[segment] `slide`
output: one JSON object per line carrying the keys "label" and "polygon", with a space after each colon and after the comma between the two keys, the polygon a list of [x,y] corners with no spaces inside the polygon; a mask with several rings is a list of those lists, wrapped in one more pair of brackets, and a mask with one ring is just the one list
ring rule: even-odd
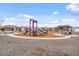
{"label": "slide", "polygon": [[47,34],[47,31],[43,29],[38,29],[38,32],[42,35],[43,35]]}

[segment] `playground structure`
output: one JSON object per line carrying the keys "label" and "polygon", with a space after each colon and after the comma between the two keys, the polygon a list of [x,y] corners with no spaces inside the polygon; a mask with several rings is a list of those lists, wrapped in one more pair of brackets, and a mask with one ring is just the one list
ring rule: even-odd
{"label": "playground structure", "polygon": [[50,27],[52,28],[46,27],[38,27],[38,21],[33,19],[30,19],[29,22],[29,27],[19,26],[21,27],[13,26],[5,26],[0,29],[3,31],[12,31],[12,33],[14,33],[16,35],[22,36],[26,36],[27,38],[27,36],[40,37],[50,38],[51,36],[51,38],[58,37],[62,37],[66,35],[71,35],[72,33],[72,27],[68,25],[63,25],[55,27],[57,28],[54,28]]}
{"label": "playground structure", "polygon": [[36,36],[39,34],[43,35],[47,34],[47,31],[43,29],[38,29],[37,25],[38,23],[36,20],[32,19],[30,19],[30,27],[29,25],[30,28],[29,35]]}
{"label": "playground structure", "polygon": [[30,30],[29,34],[35,36],[37,35],[37,21],[33,19],[30,19]]}
{"label": "playground structure", "polygon": [[[56,29],[57,32],[56,33],[52,32],[54,31],[50,29],[49,31],[49,28],[44,28],[46,27],[42,28],[44,27],[39,28],[38,25],[38,21],[33,19],[30,19],[29,23],[29,27],[24,29],[22,32],[24,32],[22,34],[20,33],[16,35],[20,36],[24,36],[29,37],[33,36],[33,37],[46,38],[52,38],[63,37],[67,34],[65,33],[70,33],[66,35],[68,35],[72,33],[72,27],[67,26],[66,28],[66,26],[62,27],[63,26],[58,26]],[[64,27],[65,27],[65,28],[64,29]],[[22,28],[21,27],[21,29],[22,29]],[[62,34],[63,33],[65,34]]]}

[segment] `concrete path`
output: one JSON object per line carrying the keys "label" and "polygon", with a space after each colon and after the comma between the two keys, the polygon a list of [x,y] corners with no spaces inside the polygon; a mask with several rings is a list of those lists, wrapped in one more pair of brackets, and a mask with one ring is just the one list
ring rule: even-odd
{"label": "concrete path", "polygon": [[56,55],[60,56],[64,56],[62,55],[69,56],[79,56],[79,36],[75,36],[75,35],[79,35],[79,33],[73,33],[73,37],[69,38],[64,40],[65,39],[60,40],[62,39],[56,40],[57,39],[53,40],[48,39],[50,40],[44,40],[40,39],[42,40],[36,39],[38,40],[34,39],[20,38],[13,37],[6,35],[0,36],[0,55],[5,56],[11,56],[9,55],[14,56],[31,56],[35,55],[36,57],[36,55],[47,56],[55,56],[53,55],[58,56]]}

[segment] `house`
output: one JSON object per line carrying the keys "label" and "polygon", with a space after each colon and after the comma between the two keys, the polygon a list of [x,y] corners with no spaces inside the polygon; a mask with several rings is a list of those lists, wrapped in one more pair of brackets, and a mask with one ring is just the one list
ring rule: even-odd
{"label": "house", "polygon": [[0,26],[0,31],[24,31],[26,27],[21,26],[21,27],[16,26],[12,25],[6,25],[4,26]]}

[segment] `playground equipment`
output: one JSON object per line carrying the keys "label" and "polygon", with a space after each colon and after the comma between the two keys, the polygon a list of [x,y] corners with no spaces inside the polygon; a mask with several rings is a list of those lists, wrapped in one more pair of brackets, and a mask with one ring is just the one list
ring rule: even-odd
{"label": "playground equipment", "polygon": [[30,29],[29,34],[33,36],[37,36],[38,33],[42,35],[47,34],[47,31],[43,29],[38,29],[37,24],[38,22],[35,20],[34,19],[30,19]]}
{"label": "playground equipment", "polygon": [[35,36],[37,35],[37,21],[33,19],[30,19],[30,33],[28,34]]}
{"label": "playground equipment", "polygon": [[48,33],[48,31],[43,29],[38,29],[38,32],[42,35],[44,35]]}
{"label": "playground equipment", "polygon": [[63,35],[55,35],[49,32],[49,29],[46,27],[40,27],[40,28],[37,26],[38,22],[36,20],[32,19],[30,19],[29,25],[30,26],[24,29],[23,27],[23,29],[21,28],[22,30],[22,34],[17,34],[15,35],[22,36],[29,36],[27,37],[32,36],[33,36],[41,38],[51,38],[55,37],[53,38],[58,37],[63,37]]}

